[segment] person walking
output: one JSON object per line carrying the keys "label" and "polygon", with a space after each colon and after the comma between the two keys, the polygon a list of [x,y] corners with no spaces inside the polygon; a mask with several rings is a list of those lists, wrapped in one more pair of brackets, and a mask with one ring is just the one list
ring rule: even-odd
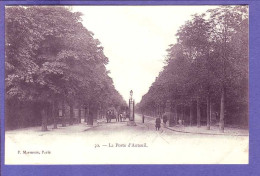
{"label": "person walking", "polygon": [[123,121],[127,120],[126,119],[126,112],[124,110],[123,115]]}
{"label": "person walking", "polygon": [[156,132],[158,130],[159,132],[161,121],[162,120],[158,117],[157,117],[155,122]]}
{"label": "person walking", "polygon": [[166,114],[164,114],[163,117],[163,124],[165,128],[166,126],[166,124],[168,120],[168,118]]}
{"label": "person walking", "polygon": [[123,119],[122,114],[123,113],[120,113],[119,116],[120,122],[122,122],[122,117]]}

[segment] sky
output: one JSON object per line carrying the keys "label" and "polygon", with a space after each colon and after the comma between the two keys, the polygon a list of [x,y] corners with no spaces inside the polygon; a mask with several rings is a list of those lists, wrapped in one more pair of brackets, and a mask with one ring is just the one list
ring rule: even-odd
{"label": "sky", "polygon": [[127,102],[129,98],[130,90],[133,90],[133,97],[136,103],[140,102],[143,95],[147,93],[151,85],[162,70],[164,65],[164,61],[167,55],[166,49],[168,49],[170,44],[176,43],[176,37],[175,35],[180,27],[186,23],[184,22],[192,19],[192,15],[197,13],[200,14],[211,8],[215,8],[215,6],[74,6],[72,11],[78,11],[83,13],[82,22],[85,27],[94,33],[94,38],[98,39],[104,48],[104,53],[110,61],[106,68],[111,71],[109,75],[113,80],[115,87]]}

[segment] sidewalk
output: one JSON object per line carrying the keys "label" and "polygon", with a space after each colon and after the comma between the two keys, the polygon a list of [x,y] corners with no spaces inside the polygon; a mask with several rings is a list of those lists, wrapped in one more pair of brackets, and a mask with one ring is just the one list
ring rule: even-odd
{"label": "sidewalk", "polygon": [[[240,136],[249,136],[249,129],[245,129],[237,127],[231,127],[226,125],[224,129],[224,133],[220,132],[219,130],[219,126],[215,125],[210,127],[210,130],[207,130],[206,126],[202,126],[198,128],[196,125],[192,126],[176,125],[172,127],[169,127],[169,122],[168,122],[165,127],[163,123],[161,123],[161,126],[165,128],[176,132],[187,133],[195,134],[214,135],[221,135]],[[155,117],[145,115],[146,119],[147,117],[151,120],[155,120]]]}
{"label": "sidewalk", "polygon": [[185,133],[203,134],[208,135],[224,135],[241,136],[248,136],[249,134],[249,130],[245,129],[238,128],[226,127],[224,129],[224,133],[219,131],[219,127],[217,126],[212,126],[211,125],[210,130],[207,130],[206,126],[196,127],[198,126],[191,126],[175,125],[177,126],[170,127],[166,126],[165,128],[169,129],[173,131]]}
{"label": "sidewalk", "polygon": [[9,134],[16,134],[17,132],[21,134],[27,134],[34,133],[39,135],[40,136],[47,134],[52,134],[54,131],[54,135],[56,133],[62,134],[75,133],[80,133],[94,127],[101,126],[97,122],[92,125],[87,125],[82,119],[81,123],[74,124],[72,125],[66,124],[65,128],[64,126],[63,128],[61,124],[58,124],[58,128],[56,129],[53,128],[53,123],[52,125],[48,125],[48,130],[46,131],[42,131],[41,129],[42,127],[40,126],[30,127],[18,129],[13,130],[9,130],[4,133]]}
{"label": "sidewalk", "polygon": [[120,122],[116,122],[114,118],[112,121],[113,122],[107,123],[105,118],[102,119],[98,119],[93,121],[93,125],[88,125],[85,121],[84,123],[84,119],[81,119],[81,123],[74,123],[73,125],[69,125],[67,122],[65,127],[64,127],[60,124],[57,125],[57,129],[54,129],[54,125],[52,124],[47,126],[48,131],[42,131],[42,127],[41,126],[29,127],[21,128],[12,130],[8,130],[4,133],[9,134],[16,134],[17,132],[21,134],[27,134],[34,133],[40,136],[42,136],[46,134],[54,134],[58,133],[61,134],[65,134],[65,135],[69,133],[71,134],[76,133],[80,133],[96,127],[103,126],[101,125],[120,123],[118,124],[127,123],[128,120]]}

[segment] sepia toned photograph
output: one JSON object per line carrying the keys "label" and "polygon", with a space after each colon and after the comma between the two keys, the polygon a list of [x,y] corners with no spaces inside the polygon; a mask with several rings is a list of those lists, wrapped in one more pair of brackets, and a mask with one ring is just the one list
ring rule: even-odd
{"label": "sepia toned photograph", "polygon": [[37,5],[25,6],[5,5],[5,109],[4,120],[5,124],[4,165],[44,165],[81,164],[85,165],[96,164],[249,164],[249,7],[245,5],[223,5],[219,6],[199,5],[122,6],[118,5],[98,6],[43,6]]}

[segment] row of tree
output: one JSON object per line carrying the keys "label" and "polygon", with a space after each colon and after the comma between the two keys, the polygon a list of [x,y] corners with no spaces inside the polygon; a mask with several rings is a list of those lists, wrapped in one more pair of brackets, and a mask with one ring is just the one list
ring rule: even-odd
{"label": "row of tree", "polygon": [[[28,7],[16,6],[6,7],[5,20],[6,31],[5,52],[5,68],[6,126],[14,126],[22,116],[28,116],[28,113],[34,116],[38,113],[38,119],[42,119],[45,124],[46,118],[52,116],[53,118],[57,116],[57,108],[60,104],[67,104],[72,108],[76,104],[80,107],[84,106],[91,111],[95,111],[112,106],[117,107],[126,106],[126,103],[114,87],[112,79],[108,76],[109,72],[105,66],[108,62],[108,58],[104,55],[103,48],[98,40],[94,38],[94,34],[82,25],[82,14],[78,12],[72,12],[70,8],[66,7],[48,7],[32,6]],[[35,106],[39,107],[36,113],[29,113]],[[23,121],[29,121],[27,124],[31,125],[31,121],[25,118]],[[25,112],[21,113],[21,109],[25,109]],[[46,111],[39,115],[40,111]],[[72,112],[69,116],[73,116]]]}
{"label": "row of tree", "polygon": [[[197,125],[200,126],[201,116],[201,111],[205,112],[207,127],[210,130],[210,118],[213,108],[219,115],[219,126],[221,131],[224,131],[224,122],[233,119],[237,123],[239,115],[244,121],[248,121],[248,24],[248,6],[220,6],[220,7],[206,11],[206,13],[193,15],[192,20],[187,21],[178,31],[177,35],[178,42],[170,46],[166,60],[166,64],[155,81],[151,86],[147,94],[144,95],[138,107],[144,112],[148,113],[157,107],[163,109],[167,100],[171,100],[176,111],[179,105],[184,108],[190,105],[190,116],[196,116]],[[195,115],[193,109],[194,103],[196,103]]]}

